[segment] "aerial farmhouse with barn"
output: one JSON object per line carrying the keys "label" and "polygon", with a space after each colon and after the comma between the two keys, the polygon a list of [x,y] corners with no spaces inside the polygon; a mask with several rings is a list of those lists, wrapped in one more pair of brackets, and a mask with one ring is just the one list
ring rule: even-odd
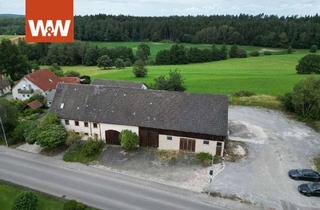
{"label": "aerial farmhouse with barn", "polygon": [[214,155],[222,156],[228,135],[228,97],[220,95],[197,94],[152,90],[148,90],[140,86],[132,87],[126,83],[124,88],[117,82],[95,82],[91,85],[69,84],[59,84],[56,90],[55,96],[51,108],[51,112],[56,113],[67,130],[82,134],[87,138],[91,137],[104,141],[108,144],[120,145],[119,135],[122,130],[129,130],[135,133],[139,136],[141,147],[152,147],[164,150],[179,150],[198,153],[205,152]]}

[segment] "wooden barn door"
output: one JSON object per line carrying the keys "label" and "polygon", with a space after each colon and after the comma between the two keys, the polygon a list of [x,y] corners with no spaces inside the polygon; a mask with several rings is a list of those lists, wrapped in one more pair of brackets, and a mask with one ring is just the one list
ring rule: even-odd
{"label": "wooden barn door", "polygon": [[195,152],[195,141],[194,139],[180,138],[180,150],[191,152]]}
{"label": "wooden barn door", "polygon": [[118,131],[112,130],[107,130],[109,131],[105,131],[106,141],[107,144],[118,145],[120,145],[120,133]]}
{"label": "wooden barn door", "polygon": [[159,144],[159,133],[154,130],[150,130],[146,128],[139,128],[140,146],[143,147],[151,147],[158,148]]}

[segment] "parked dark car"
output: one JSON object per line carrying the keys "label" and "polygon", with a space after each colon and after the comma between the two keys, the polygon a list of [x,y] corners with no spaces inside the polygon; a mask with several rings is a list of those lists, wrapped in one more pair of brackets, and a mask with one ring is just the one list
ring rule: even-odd
{"label": "parked dark car", "polygon": [[302,194],[308,196],[319,196],[320,198],[320,183],[309,183],[307,184],[303,184],[298,187],[298,191]]}
{"label": "parked dark car", "polygon": [[292,170],[288,172],[289,177],[295,180],[311,181],[316,182],[320,181],[320,174],[318,172],[308,169],[294,169],[296,170]]}

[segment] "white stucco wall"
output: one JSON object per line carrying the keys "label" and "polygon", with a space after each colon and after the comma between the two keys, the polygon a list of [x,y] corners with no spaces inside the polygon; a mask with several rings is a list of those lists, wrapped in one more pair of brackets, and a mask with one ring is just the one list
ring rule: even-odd
{"label": "white stucco wall", "polygon": [[[34,84],[28,80],[24,78],[18,82],[13,88],[12,90],[12,94],[14,99],[22,100],[26,100],[30,98],[33,94],[39,93],[45,96],[45,93],[38,87]],[[27,90],[32,89],[35,91],[31,94],[22,94],[18,93],[19,88],[20,89],[22,90],[26,89]]]}
{"label": "white stucco wall", "polygon": [[[195,153],[206,152],[204,153],[209,153],[214,156],[217,155],[223,155],[223,149],[221,154],[216,154],[216,151],[217,141],[208,140],[200,139],[194,139],[196,141],[195,149]],[[187,137],[169,136],[172,137],[172,141],[167,139],[168,135],[159,135],[159,148],[157,149],[164,150],[179,150],[180,148],[180,138],[185,138]],[[204,144],[204,141],[209,141],[209,146],[208,144]],[[222,146],[224,149],[224,144],[222,141]],[[193,138],[187,138],[189,139],[193,139]]]}
{"label": "white stucco wall", "polygon": [[[69,125],[65,125],[65,120],[61,120],[62,123],[68,131],[74,131],[83,134],[87,133],[88,135],[83,138],[86,139],[90,137],[94,138],[96,133],[99,140],[106,141],[105,131],[110,130],[114,130],[120,132],[124,130],[130,130],[136,133],[139,137],[139,127],[133,126],[118,125],[112,124],[97,123],[97,128],[94,128],[94,123],[88,121],[88,127],[85,127],[85,121],[79,121],[79,126],[76,126],[74,120],[69,120]],[[164,135],[160,134],[159,137],[159,145],[158,149],[163,150],[180,150],[180,138],[186,138],[188,137],[171,136],[172,140],[167,139],[168,135]],[[207,140],[201,139],[194,139],[196,141],[195,150],[196,153],[204,152],[209,153],[214,156],[217,155],[223,155],[223,150],[221,154],[216,154],[216,148],[218,141]],[[204,141],[209,141],[209,144],[204,144]],[[224,142],[221,141],[223,149],[224,148]],[[192,139],[194,138],[187,138]]]}
{"label": "white stucco wall", "polygon": [[120,125],[109,124],[97,123],[98,128],[94,128],[94,123],[92,122],[88,122],[88,127],[85,127],[85,122],[83,121],[79,121],[79,126],[76,126],[74,120],[69,120],[69,125],[66,125],[65,120],[61,120],[62,123],[68,131],[74,131],[83,134],[87,133],[89,137],[90,137],[94,138],[96,133],[98,139],[105,141],[106,140],[105,131],[110,130],[114,130],[120,132],[124,130],[130,130],[138,135],[139,135],[139,128],[134,126],[130,126]]}

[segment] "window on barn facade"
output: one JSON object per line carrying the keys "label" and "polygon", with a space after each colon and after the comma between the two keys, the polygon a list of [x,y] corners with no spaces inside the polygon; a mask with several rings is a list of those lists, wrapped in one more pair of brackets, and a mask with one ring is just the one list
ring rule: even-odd
{"label": "window on barn facade", "polygon": [[210,143],[210,142],[206,140],[204,141],[203,142],[204,145],[209,145]]}

